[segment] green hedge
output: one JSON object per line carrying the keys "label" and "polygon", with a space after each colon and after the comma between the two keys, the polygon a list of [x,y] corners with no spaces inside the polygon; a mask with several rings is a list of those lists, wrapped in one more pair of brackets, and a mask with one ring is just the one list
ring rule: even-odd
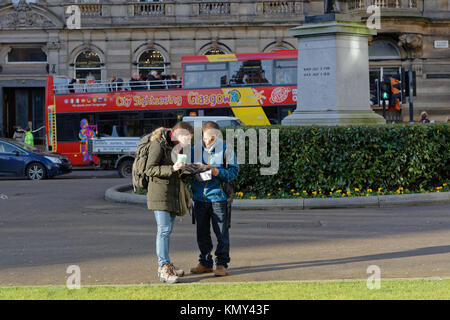
{"label": "green hedge", "polygon": [[269,129],[279,129],[280,153],[279,172],[275,175],[264,176],[260,174],[260,164],[254,165],[245,164],[240,166],[240,172],[237,181],[237,191],[243,194],[251,194],[258,198],[267,198],[267,194],[306,195],[317,194],[328,196],[336,191],[350,194],[360,190],[371,190],[382,193],[407,190],[411,192],[428,190],[447,183],[449,179],[450,129],[449,124],[402,124],[400,125],[333,127],[252,127],[258,130],[262,128]]}

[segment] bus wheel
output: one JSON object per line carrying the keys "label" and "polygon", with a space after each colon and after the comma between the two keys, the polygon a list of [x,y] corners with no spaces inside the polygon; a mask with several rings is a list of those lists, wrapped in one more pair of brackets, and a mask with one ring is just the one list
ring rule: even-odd
{"label": "bus wheel", "polygon": [[27,174],[28,179],[33,180],[41,180],[45,178],[46,174],[46,170],[44,166],[42,164],[38,163],[33,163],[29,165],[26,171],[26,176]]}
{"label": "bus wheel", "polygon": [[131,160],[125,160],[120,163],[118,167],[118,170],[120,177],[124,178],[131,177],[132,175],[132,171],[133,161]]}

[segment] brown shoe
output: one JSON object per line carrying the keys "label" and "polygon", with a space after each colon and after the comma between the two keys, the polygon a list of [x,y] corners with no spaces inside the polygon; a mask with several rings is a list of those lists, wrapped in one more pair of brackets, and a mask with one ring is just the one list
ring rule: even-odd
{"label": "brown shoe", "polygon": [[199,264],[194,268],[190,269],[190,272],[194,274],[208,273],[213,272],[213,268],[209,268],[202,266],[204,265]]}
{"label": "brown shoe", "polygon": [[220,265],[218,265],[217,267],[216,265],[216,270],[214,271],[215,275],[215,276],[219,277],[220,276],[225,276],[227,275],[226,268],[224,266]]}

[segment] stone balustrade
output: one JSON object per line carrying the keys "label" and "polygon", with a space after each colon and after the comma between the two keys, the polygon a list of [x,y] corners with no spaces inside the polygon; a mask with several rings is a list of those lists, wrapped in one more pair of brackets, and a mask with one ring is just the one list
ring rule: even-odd
{"label": "stone balustrade", "polygon": [[[242,21],[271,22],[275,21],[270,17],[276,17],[279,19],[285,16],[291,16],[292,21],[301,21],[305,13],[305,5],[309,5],[310,0],[293,0],[285,1],[263,0],[250,1],[246,0],[212,1],[181,1],[173,0],[157,2],[135,1],[114,3],[100,0],[74,0],[65,2],[64,5],[79,5],[83,18],[91,19],[97,17],[114,18],[118,18],[129,23],[133,23],[133,17],[137,23],[140,23],[139,17],[155,17],[160,18],[151,22],[195,22],[198,17],[199,21],[206,17],[213,17],[218,22],[240,22]],[[101,24],[101,19],[97,21]]]}
{"label": "stone balustrade", "polygon": [[[140,25],[144,23],[148,25],[157,24],[182,24],[203,23],[207,21],[214,21],[214,23],[271,23],[292,25],[301,23],[306,15],[322,14],[316,11],[319,7],[310,0],[257,0],[253,1],[247,0],[230,0],[226,1],[208,0],[204,1],[196,0],[172,0],[156,2],[120,1],[115,2],[100,0],[77,0],[64,2],[64,5],[74,4],[79,6],[82,14],[82,26],[89,27],[94,25],[104,27],[110,26],[113,24]],[[385,10],[389,10],[390,14],[399,15],[415,15],[420,14],[421,5],[419,0],[349,0],[340,4],[342,12],[365,11],[370,5],[376,5]],[[153,17],[149,21],[147,17]]]}
{"label": "stone balustrade", "polygon": [[353,10],[358,10],[365,9],[369,6],[374,5],[378,6],[383,9],[418,9],[418,0],[349,0],[348,3],[348,10],[352,11]]}
{"label": "stone balustrade", "polygon": [[199,14],[203,16],[215,16],[230,15],[230,3],[226,2],[201,2],[203,3],[199,3]]}
{"label": "stone balustrade", "polygon": [[166,12],[165,3],[159,2],[151,2],[149,3],[138,3],[134,4],[134,15],[137,16],[164,16]]}
{"label": "stone balustrade", "polygon": [[81,4],[77,6],[79,6],[80,10],[82,16],[102,16],[102,5],[100,4]]}
{"label": "stone balustrade", "polygon": [[264,2],[264,14],[269,15],[285,15],[302,14],[303,12],[303,2],[293,1],[267,1],[269,2]]}

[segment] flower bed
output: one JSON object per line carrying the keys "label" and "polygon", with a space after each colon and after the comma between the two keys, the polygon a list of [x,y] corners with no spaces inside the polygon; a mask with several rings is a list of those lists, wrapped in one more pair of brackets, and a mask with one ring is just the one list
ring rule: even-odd
{"label": "flower bed", "polygon": [[443,192],[450,192],[449,182],[428,190],[423,189],[418,191],[412,191],[401,187],[394,191],[381,190],[383,189],[381,187],[376,190],[369,189],[365,190],[360,190],[359,188],[355,188],[353,190],[336,190],[335,192],[323,193],[321,189],[309,192],[306,190],[298,191],[293,189],[292,188],[288,194],[280,189],[275,192],[262,195],[250,192],[246,193],[242,192],[235,192],[235,199],[249,199],[253,200],[258,199],[296,199],[319,198],[333,198],[356,197],[403,194],[427,193],[436,192],[438,193]]}

